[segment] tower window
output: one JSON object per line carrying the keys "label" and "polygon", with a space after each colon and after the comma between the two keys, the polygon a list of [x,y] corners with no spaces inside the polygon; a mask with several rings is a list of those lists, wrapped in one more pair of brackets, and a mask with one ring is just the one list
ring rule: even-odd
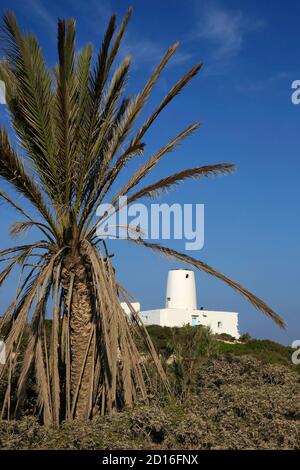
{"label": "tower window", "polygon": [[170,301],[172,299],[169,297],[167,297],[167,301]]}
{"label": "tower window", "polygon": [[223,325],[221,321],[219,321],[218,324],[218,328],[222,328]]}
{"label": "tower window", "polygon": [[187,275],[184,277],[189,278],[189,274],[185,274]]}

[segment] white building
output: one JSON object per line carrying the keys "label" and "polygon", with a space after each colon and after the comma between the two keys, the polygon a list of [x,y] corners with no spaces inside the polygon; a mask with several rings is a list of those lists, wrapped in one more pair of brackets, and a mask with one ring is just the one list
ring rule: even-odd
{"label": "white building", "polygon": [[[190,270],[179,269],[169,271],[167,283],[165,308],[144,311],[140,311],[140,304],[138,303],[132,305],[139,313],[142,320],[145,325],[157,325],[171,327],[180,327],[187,324],[209,326],[213,333],[221,334],[225,333],[239,339],[238,322],[238,313],[234,312],[218,311],[212,311],[201,309],[197,310],[197,301],[195,279],[194,272]],[[126,313],[130,313],[126,304],[121,304]]]}

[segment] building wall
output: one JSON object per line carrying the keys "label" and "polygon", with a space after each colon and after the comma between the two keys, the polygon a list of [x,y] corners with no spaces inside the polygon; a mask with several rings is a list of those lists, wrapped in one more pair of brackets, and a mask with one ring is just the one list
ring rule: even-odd
{"label": "building wall", "polygon": [[[129,314],[130,316],[131,312],[126,302],[121,302],[121,306],[124,311],[128,316]],[[132,302],[131,304],[134,310],[138,313],[140,312],[140,303],[138,302]]]}
{"label": "building wall", "polygon": [[239,338],[238,323],[238,313],[234,312],[216,311],[199,310],[191,312],[192,321],[191,324],[193,324],[193,320],[196,321],[196,324],[201,324],[210,327],[213,333],[218,334],[226,333],[236,338]]}
{"label": "building wall", "polygon": [[191,324],[191,310],[187,309],[168,309],[166,308],[161,311],[162,322],[162,326],[176,327],[181,327],[187,324]]}
{"label": "building wall", "polygon": [[186,324],[189,324],[191,319],[190,311],[186,309],[159,309],[155,310],[144,311],[140,312],[141,319],[142,319],[145,325],[153,325],[153,324],[161,326],[176,327],[180,327]]}
{"label": "building wall", "polygon": [[234,312],[215,311],[201,310],[173,309],[157,309],[155,310],[141,311],[140,314],[141,318],[145,325],[156,325],[172,327],[181,327],[187,324],[209,326],[214,334],[219,334],[225,333],[239,339],[238,323],[238,314]]}
{"label": "building wall", "polygon": [[140,314],[140,316],[145,326],[146,325],[153,325],[166,326],[162,324],[162,317],[161,313],[163,309],[157,309],[155,310],[141,311]]}

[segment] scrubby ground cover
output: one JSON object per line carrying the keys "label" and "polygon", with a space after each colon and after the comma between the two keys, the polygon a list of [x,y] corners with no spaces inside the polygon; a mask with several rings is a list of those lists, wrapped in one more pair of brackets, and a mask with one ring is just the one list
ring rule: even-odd
{"label": "scrubby ground cover", "polygon": [[65,423],[59,428],[47,428],[39,424],[36,418],[27,415],[20,421],[4,422],[0,423],[0,448],[5,449],[300,449],[300,387],[298,374],[285,365],[277,364],[266,364],[257,358],[246,355],[237,356],[227,352],[226,354],[209,357],[199,365],[195,374],[193,388],[186,400],[173,399],[166,401],[154,398],[150,404],[137,406],[130,410],[107,417],[98,417],[90,421],[69,423]]}

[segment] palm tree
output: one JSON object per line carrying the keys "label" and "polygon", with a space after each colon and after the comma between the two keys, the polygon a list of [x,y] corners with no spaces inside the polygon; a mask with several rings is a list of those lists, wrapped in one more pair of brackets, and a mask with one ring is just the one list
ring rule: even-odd
{"label": "palm tree", "polygon": [[[235,166],[227,163],[196,167],[176,173],[141,189],[135,188],[177,144],[196,130],[200,123],[191,124],[153,155],[134,172],[122,189],[113,194],[114,184],[129,161],[144,154],[144,136],[164,108],[201,69],[197,64],[183,75],[139,129],[135,129],[135,123],[159,76],[178,47],[178,42],[168,49],[142,90],[134,97],[125,96],[125,86],[132,58],[126,56],[117,67],[113,67],[131,13],[129,9],[116,32],[116,16],[111,17],[100,49],[95,59],[90,43],[79,52],[75,53],[75,23],[74,19],[58,21],[58,64],[54,70],[48,69],[36,37],[21,31],[13,14],[8,11],[4,16],[4,55],[0,67],[0,78],[6,84],[6,99],[11,121],[19,143],[18,149],[11,142],[5,129],[0,129],[0,177],[21,196],[18,200],[1,189],[0,196],[22,216],[22,220],[11,226],[10,233],[15,236],[33,228],[41,233],[35,242],[6,249],[0,252],[5,267],[0,275],[1,285],[14,268],[19,266],[20,278],[14,299],[2,317],[0,327],[6,331],[6,364],[0,367],[0,378],[7,383],[1,414],[2,418],[18,417],[23,409],[29,375],[34,371],[38,394],[37,406],[45,424],[57,424],[62,420],[91,417],[98,413],[108,413],[141,399],[147,401],[151,382],[147,369],[147,363],[138,351],[135,340],[138,333],[144,339],[164,387],[169,391],[169,384],[146,329],[132,308],[127,291],[118,283],[105,241],[96,238],[96,226],[93,222],[98,205],[111,193],[114,206],[120,196],[128,195],[128,203],[144,197],[151,197],[186,179],[230,173]],[[281,327],[284,321],[263,302],[238,284],[202,262],[170,249],[133,237],[131,241],[194,266],[225,281]],[[133,314],[133,324],[129,322],[120,304],[121,299],[126,301]],[[51,334],[46,335],[46,313],[51,312]],[[22,355],[20,349],[29,323],[30,328]]]}

